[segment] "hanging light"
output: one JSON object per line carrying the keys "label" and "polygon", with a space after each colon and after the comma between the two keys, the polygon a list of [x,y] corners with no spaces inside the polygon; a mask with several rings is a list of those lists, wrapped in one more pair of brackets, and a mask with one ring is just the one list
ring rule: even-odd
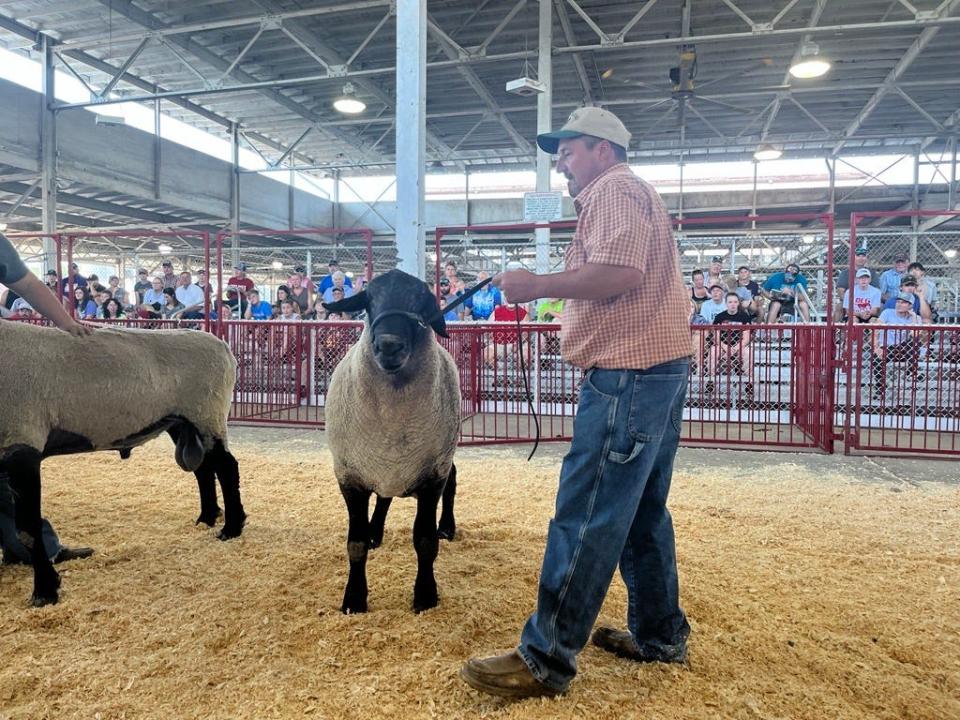
{"label": "hanging light", "polygon": [[753,155],[754,159],[758,161],[775,160],[780,158],[783,153],[781,149],[769,144],[763,144],[758,146]]}
{"label": "hanging light", "polygon": [[159,244],[158,247],[158,252],[162,254],[168,254],[172,251],[172,247],[166,244]]}
{"label": "hanging light", "polygon": [[283,267],[283,263],[280,261],[274,261],[270,264],[274,270],[281,270]]}
{"label": "hanging light", "polygon": [[944,255],[949,259],[953,259],[957,257],[958,253],[957,249],[951,249],[944,251]]}
{"label": "hanging light", "polygon": [[831,67],[831,62],[826,57],[819,55],[819,48],[814,42],[808,42],[803,45],[800,56],[797,60],[789,69],[789,73],[794,77],[800,79],[810,79],[820,77],[827,73]]}
{"label": "hanging light", "polygon": [[352,83],[347,82],[343,87],[343,94],[333,101],[333,105],[336,110],[345,114],[358,114],[363,112],[366,108],[366,104],[360,100],[355,95],[355,89]]}

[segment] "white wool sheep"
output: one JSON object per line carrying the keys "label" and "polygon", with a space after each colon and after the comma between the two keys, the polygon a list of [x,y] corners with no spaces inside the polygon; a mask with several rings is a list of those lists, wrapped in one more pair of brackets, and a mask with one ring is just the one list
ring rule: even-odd
{"label": "white wool sheep", "polygon": [[[364,290],[353,297],[325,306],[330,311],[367,311],[367,327],[333,373],[326,401],[326,427],[336,475],[349,512],[348,549],[350,572],[342,607],[344,613],[367,611],[366,557],[368,549],[381,543],[386,512],[392,497],[416,496],[418,505],[414,528],[414,545],[419,559],[413,606],[417,612],[436,606],[438,599],[433,567],[438,548],[438,536],[452,540],[455,533],[453,506],[457,474],[453,459],[459,433],[461,400],[458,373],[452,357],[435,340],[432,330],[446,338],[445,324],[439,306],[425,283],[396,269],[372,280]],[[371,492],[378,498],[372,521],[368,520],[368,503]],[[442,494],[443,508],[438,532],[436,510]]]}
{"label": "white wool sheep", "polygon": [[219,480],[224,501],[225,522],[220,539],[240,536],[246,517],[240,498],[238,465],[228,448],[226,423],[236,377],[236,361],[224,342],[207,333],[185,330],[99,329],[89,337],[77,338],[57,330],[8,321],[0,323],[0,347],[4,347],[4,361],[0,367],[0,406],[8,410],[0,419],[0,473],[6,472],[17,498],[17,523],[24,546],[33,547],[34,575],[34,606],[57,602],[59,578],[36,539],[40,537],[40,462],[48,456],[100,450],[118,450],[126,458],[131,449],[167,431],[176,442],[175,459],[182,469],[195,472],[201,497],[201,513],[198,520],[212,526],[220,513],[216,498],[215,479]]}

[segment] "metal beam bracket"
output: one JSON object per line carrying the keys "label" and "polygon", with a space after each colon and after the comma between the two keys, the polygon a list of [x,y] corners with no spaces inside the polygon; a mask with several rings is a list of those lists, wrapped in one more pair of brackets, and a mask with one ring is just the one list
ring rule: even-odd
{"label": "metal beam bracket", "polygon": [[270,30],[278,30],[283,26],[283,21],[281,17],[273,15],[267,15],[262,18],[260,24],[260,28],[265,31]]}
{"label": "metal beam bracket", "polygon": [[348,75],[349,71],[349,67],[343,63],[338,65],[330,65],[328,69],[328,75],[331,77],[344,77]]}
{"label": "metal beam bracket", "polygon": [[936,10],[923,11],[919,10],[915,14],[914,19],[919,23],[929,22],[936,20],[940,17],[940,13]]}
{"label": "metal beam bracket", "polygon": [[763,34],[771,32],[775,29],[773,23],[767,22],[763,23],[755,23],[752,25],[752,29],[755,34]]}
{"label": "metal beam bracket", "polygon": [[624,37],[620,34],[612,35],[604,34],[600,36],[600,44],[604,47],[610,47],[622,45],[624,41]]}

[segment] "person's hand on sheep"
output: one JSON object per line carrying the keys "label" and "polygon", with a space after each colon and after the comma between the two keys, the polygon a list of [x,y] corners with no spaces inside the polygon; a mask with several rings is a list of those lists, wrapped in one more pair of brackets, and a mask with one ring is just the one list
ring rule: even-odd
{"label": "person's hand on sheep", "polygon": [[58,328],[70,334],[75,337],[85,337],[91,335],[94,331],[95,328],[89,325],[77,321],[70,318],[70,322],[61,324],[57,323]]}

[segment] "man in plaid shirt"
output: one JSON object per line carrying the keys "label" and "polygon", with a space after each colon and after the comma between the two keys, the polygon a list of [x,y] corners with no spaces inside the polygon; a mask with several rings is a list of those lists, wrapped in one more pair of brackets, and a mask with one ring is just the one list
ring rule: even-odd
{"label": "man in plaid shirt", "polygon": [[554,517],[549,526],[536,609],[523,630],[518,649],[505,655],[467,661],[460,674],[468,684],[485,692],[514,698],[564,693],[576,673],[576,657],[587,642],[618,563],[629,594],[628,630],[599,627],[591,638],[598,647],[634,661],[685,662],[689,625],[680,606],[672,521],[666,505],[685,398],[691,342],[688,321],[690,298],[684,286],[670,219],[655,189],[634,175],[625,161],[630,134],[615,115],[599,107],[578,108],[559,131],[538,136],[540,149],[557,156],[557,170],[565,176],[578,213],[578,225],[560,274],[536,275],[523,270],[506,271],[494,280],[512,302],[525,302],[545,297],[566,298],[561,334],[562,356],[585,371],[571,446],[563,462]]}

